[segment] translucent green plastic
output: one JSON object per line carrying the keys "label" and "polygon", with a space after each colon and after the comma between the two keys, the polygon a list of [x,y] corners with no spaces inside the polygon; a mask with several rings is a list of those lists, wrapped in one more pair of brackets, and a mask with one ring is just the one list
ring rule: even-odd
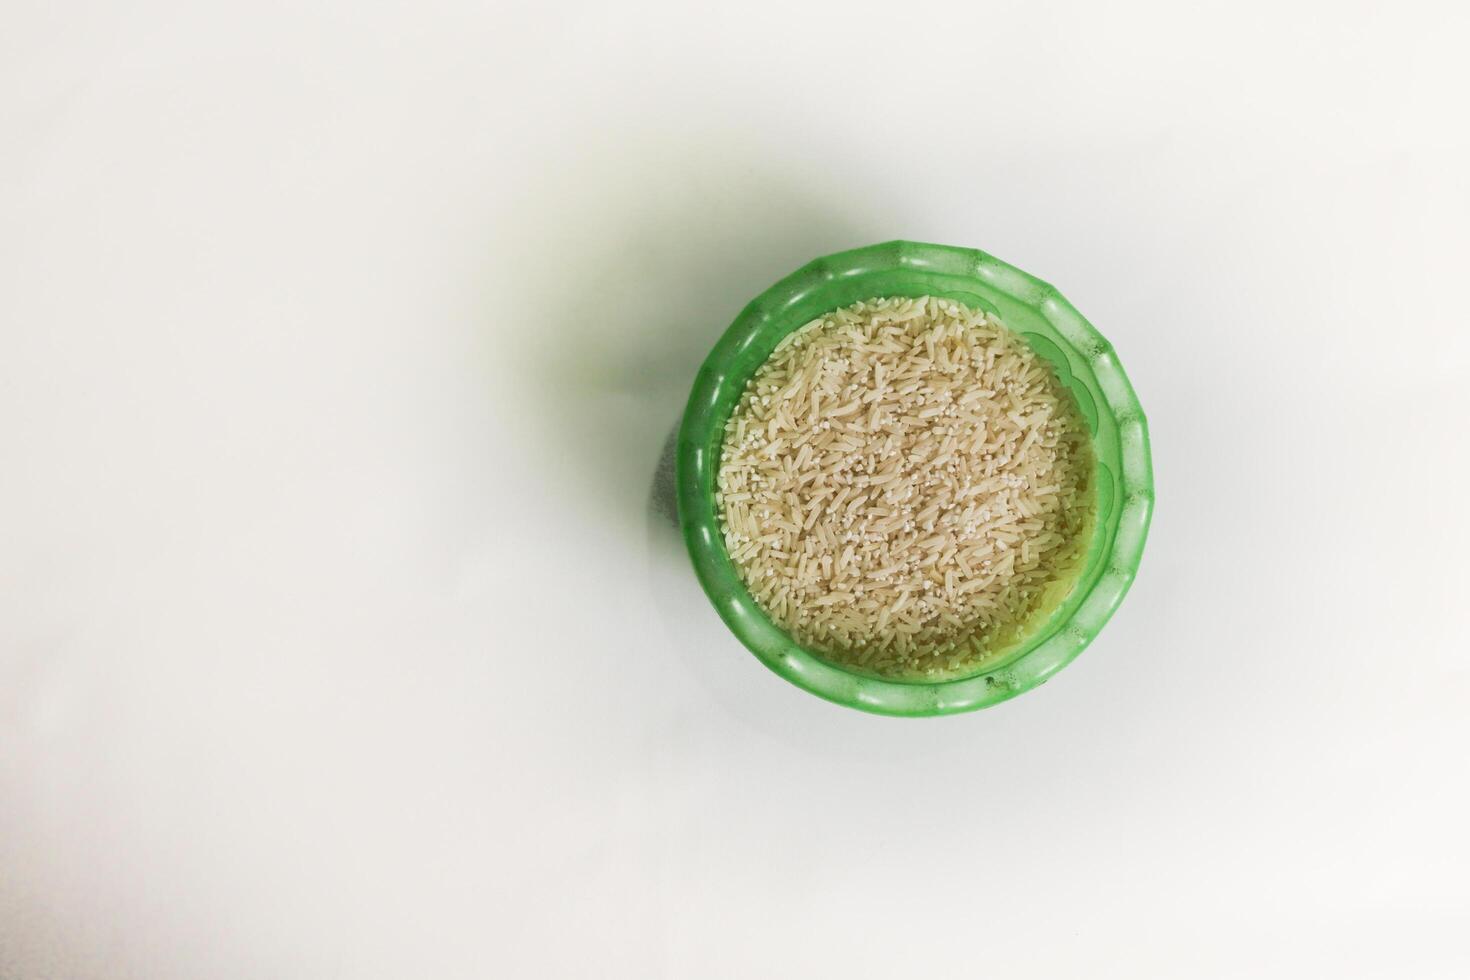
{"label": "translucent green plastic", "polygon": [[[1051,286],[978,250],[896,241],[819,258],[770,288],[745,308],[715,346],[698,373],[681,425],[677,450],[677,494],[681,526],[699,580],[723,620],[739,640],[773,671],[800,687],[836,703],[876,713],[905,716],[931,716],[984,708],[1036,687],[1076,657],[1102,629],[1129,589],[1140,562],[1152,511],[1154,493],[1146,420],[1137,398],[1110,344]],[[802,647],[770,621],[746,589],[724,547],[713,495],[724,425],[747,381],[785,335],[825,312],[874,296],[943,296],[995,314],[1048,361],[1074,395],[1091,430],[1096,459],[1097,517],[1083,570],[1070,594],[1020,642],[970,676],[933,682],[882,679],[846,670]]]}

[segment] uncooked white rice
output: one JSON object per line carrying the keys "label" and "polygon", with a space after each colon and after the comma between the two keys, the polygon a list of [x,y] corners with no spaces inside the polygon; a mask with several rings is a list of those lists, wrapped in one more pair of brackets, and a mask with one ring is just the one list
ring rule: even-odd
{"label": "uncooked white rice", "polygon": [[1045,362],[994,317],[942,298],[875,298],[826,314],[788,335],[752,378],[726,424],[716,498],[728,552],[753,596],[780,627],[829,659],[879,675],[935,678],[969,673],[1003,651],[1066,595],[1080,567],[1093,512],[1091,446],[1074,402]]}

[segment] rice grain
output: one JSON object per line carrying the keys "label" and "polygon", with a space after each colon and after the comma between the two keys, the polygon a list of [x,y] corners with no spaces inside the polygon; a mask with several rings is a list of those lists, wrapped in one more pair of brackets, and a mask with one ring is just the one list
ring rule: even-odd
{"label": "rice grain", "polygon": [[824,315],[787,335],[751,379],[725,426],[716,497],[727,550],[752,595],[782,629],[829,660],[883,676],[931,679],[974,672],[1026,633],[1026,628],[1064,600],[1080,568],[1093,520],[1092,453],[1087,430],[1069,393],[1025,342],[993,317],[945,299],[875,298]]}

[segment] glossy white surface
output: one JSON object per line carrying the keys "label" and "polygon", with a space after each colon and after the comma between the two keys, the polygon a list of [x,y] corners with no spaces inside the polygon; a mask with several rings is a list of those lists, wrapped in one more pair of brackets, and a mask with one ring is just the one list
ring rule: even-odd
{"label": "glossy white surface", "polygon": [[[0,52],[0,978],[730,977],[1464,977],[1470,971],[1467,596],[1465,271],[1470,255],[1470,143],[1463,112],[1470,14],[1459,4],[790,4],[57,4],[9,3]],[[1136,587],[1096,644],[1048,685],[994,710],[931,722],[874,718],[824,704],[768,674],[722,630],[649,492],[662,447],[702,354],[744,301],[812,256],[894,237],[978,246],[1055,283],[1116,345],[1150,416],[1158,491],[1154,528]]]}

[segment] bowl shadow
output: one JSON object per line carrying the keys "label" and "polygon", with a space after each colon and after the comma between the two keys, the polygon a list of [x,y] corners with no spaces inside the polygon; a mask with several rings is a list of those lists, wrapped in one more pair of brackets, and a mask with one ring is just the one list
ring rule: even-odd
{"label": "bowl shadow", "polygon": [[538,404],[524,416],[561,458],[550,461],[571,479],[578,503],[604,525],[635,535],[647,512],[673,527],[672,487],[664,468],[671,425],[679,419],[699,365],[738,312],[769,285],[815,256],[868,239],[823,187],[798,187],[778,169],[716,139],[700,141],[657,132],[586,148],[560,172],[549,174],[516,205],[528,213],[512,215],[514,226],[538,227],[537,241],[520,244],[511,270],[535,320],[521,334],[517,366]]}

